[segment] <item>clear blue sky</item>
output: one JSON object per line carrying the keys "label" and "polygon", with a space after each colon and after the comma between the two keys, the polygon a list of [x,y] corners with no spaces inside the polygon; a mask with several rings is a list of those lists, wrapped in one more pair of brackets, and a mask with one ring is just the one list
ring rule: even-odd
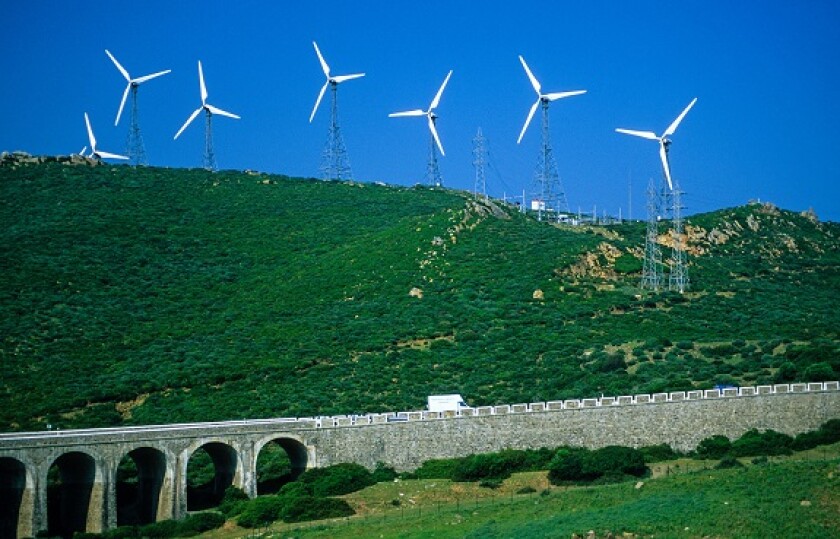
{"label": "clear blue sky", "polygon": [[324,79],[311,42],[316,40],[335,74],[368,73],[339,87],[342,128],[357,179],[409,185],[423,180],[429,134],[422,118],[388,118],[388,112],[427,107],[448,70],[455,70],[438,109],[438,127],[447,155],[439,162],[446,186],[473,189],[472,140],[479,126],[488,139],[494,168],[487,174],[490,195],[519,194],[532,185],[539,144],[538,116],[519,146],[516,139],[535,95],[516,57],[522,53],[547,92],[586,89],[588,94],[554,102],[551,115],[555,153],[570,207],[628,213],[628,184],[632,182],[632,216],[644,216],[644,193],[649,177],[661,178],[656,143],[615,133],[617,127],[661,132],[694,96],[700,98],[673,138],[672,171],[684,189],[688,214],[762,199],[796,211],[813,207],[823,220],[840,220],[840,1],[744,1],[416,2],[136,1],[80,2],[1,0],[0,150],[22,150],[35,154],[69,154],[88,144],[82,112],[89,112],[101,150],[124,152],[128,119],[112,126],[125,82],[103,51],[107,47],[134,77],[169,68],[172,73],[139,88],[141,124],[150,165],[180,167],[201,166],[204,127],[197,121],[175,142],[171,138],[199,102],[196,60],[204,65],[211,104],[241,115],[243,120],[217,118],[214,129],[218,166],[316,177],[329,120],[327,99],[311,125],[307,119]]}

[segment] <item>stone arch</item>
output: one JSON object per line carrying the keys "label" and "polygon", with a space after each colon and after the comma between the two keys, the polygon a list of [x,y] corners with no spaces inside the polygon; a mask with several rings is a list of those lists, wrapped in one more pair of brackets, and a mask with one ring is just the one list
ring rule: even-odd
{"label": "stone arch", "polygon": [[[141,525],[172,518],[172,473],[169,464],[173,460],[159,449],[145,446],[136,448],[127,453],[119,463],[116,484],[117,525]],[[126,466],[126,459],[131,461]]]}
{"label": "stone arch", "polygon": [[[258,494],[266,494],[274,492],[280,488],[284,483],[295,479],[306,470],[310,461],[309,452],[305,444],[298,438],[286,435],[274,435],[258,442],[254,448],[254,466],[256,485]],[[260,456],[268,451],[269,447],[278,447],[287,455],[289,471],[286,477],[273,478],[267,481],[260,477],[261,470],[260,465]]]}
{"label": "stone arch", "polygon": [[103,522],[104,492],[101,468],[90,454],[79,451],[71,451],[56,458],[48,469],[47,494],[47,513],[48,531],[51,536],[72,536],[74,532],[93,532],[98,533],[103,530]]}
{"label": "stone arch", "polygon": [[0,537],[34,537],[33,524],[34,500],[34,482],[30,471],[23,462],[11,457],[0,457],[0,500],[4,500],[0,505]]}
{"label": "stone arch", "polygon": [[[188,451],[184,471],[186,482],[186,489],[187,511],[204,509],[217,506],[221,501],[227,488],[232,485],[242,487],[241,459],[236,449],[227,443],[216,441],[210,441],[197,446]],[[196,479],[190,477],[190,463],[200,450],[204,451],[209,457],[213,467],[212,478],[205,477],[198,479],[198,483],[191,483]]]}

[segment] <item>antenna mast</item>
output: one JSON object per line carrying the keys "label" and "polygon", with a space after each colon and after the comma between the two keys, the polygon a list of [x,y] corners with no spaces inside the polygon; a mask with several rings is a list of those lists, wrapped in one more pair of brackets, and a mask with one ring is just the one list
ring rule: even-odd
{"label": "antenna mast", "polygon": [[473,164],[475,168],[475,178],[474,195],[477,199],[480,195],[487,200],[486,187],[486,175],[485,166],[487,162],[487,152],[485,144],[486,140],[482,133],[481,127],[479,127],[476,136],[473,140],[473,153],[474,159]]}
{"label": "antenna mast", "polygon": [[131,97],[132,101],[131,108],[131,117],[127,141],[127,151],[131,164],[135,166],[147,164],[145,148],[139,125],[138,116],[137,94],[139,85],[131,83]]}
{"label": "antenna mast", "polygon": [[332,99],[331,116],[331,120],[329,132],[322,156],[321,170],[324,180],[344,180],[352,178],[352,172],[348,155],[339,126],[338,115],[337,90],[338,83],[334,81],[330,81]]}
{"label": "antenna mast", "polygon": [[661,253],[657,243],[658,229],[659,203],[660,199],[655,185],[653,179],[651,179],[647,191],[647,227],[641,288],[655,291],[659,291],[662,285],[663,281],[661,258]]}

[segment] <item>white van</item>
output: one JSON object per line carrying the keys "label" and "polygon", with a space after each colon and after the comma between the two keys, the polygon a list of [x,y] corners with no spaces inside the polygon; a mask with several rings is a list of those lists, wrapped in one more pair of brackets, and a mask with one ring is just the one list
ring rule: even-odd
{"label": "white van", "polygon": [[470,408],[459,394],[450,394],[448,395],[434,395],[428,396],[428,410],[432,412],[457,411],[464,409]]}

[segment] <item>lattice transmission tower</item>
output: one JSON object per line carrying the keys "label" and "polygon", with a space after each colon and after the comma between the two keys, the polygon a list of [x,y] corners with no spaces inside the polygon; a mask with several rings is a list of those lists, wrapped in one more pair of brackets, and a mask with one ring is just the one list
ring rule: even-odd
{"label": "lattice transmission tower", "polygon": [[330,81],[331,97],[331,116],[329,132],[322,156],[322,160],[320,168],[324,180],[343,180],[352,179],[352,172],[348,153],[340,130],[337,95],[337,88],[338,84],[334,81]]}
{"label": "lattice transmission tower", "polygon": [[479,127],[476,135],[473,140],[473,163],[475,170],[474,196],[478,199],[480,195],[483,199],[487,199],[486,186],[486,167],[488,160],[487,155],[486,140],[480,127]]}
{"label": "lattice transmission tower", "polygon": [[126,145],[127,145],[127,153],[131,164],[135,166],[142,165],[147,165],[146,151],[139,124],[139,119],[137,99],[138,88],[138,84],[131,84],[131,103],[130,122]]}
{"label": "lattice transmission tower", "polygon": [[672,239],[673,243],[672,254],[670,262],[669,283],[669,289],[683,293],[689,288],[690,283],[687,265],[686,244],[687,244],[682,217],[682,210],[684,209],[681,203],[681,199],[682,193],[679,186],[678,181],[674,178],[673,183],[674,188],[671,193],[672,211]]}
{"label": "lattice transmission tower", "polygon": [[658,222],[660,211],[660,198],[653,179],[651,179],[647,191],[647,227],[641,288],[655,291],[659,291],[663,284],[661,251],[657,242],[658,234]]}
{"label": "lattice transmission tower", "polygon": [[549,220],[552,213],[559,218],[560,212],[568,212],[569,209],[565,193],[562,186],[552,148],[549,124],[549,100],[541,100],[542,123],[541,148],[535,173],[535,182],[537,189],[537,197],[541,202],[538,206],[538,219],[542,220],[544,212]]}

